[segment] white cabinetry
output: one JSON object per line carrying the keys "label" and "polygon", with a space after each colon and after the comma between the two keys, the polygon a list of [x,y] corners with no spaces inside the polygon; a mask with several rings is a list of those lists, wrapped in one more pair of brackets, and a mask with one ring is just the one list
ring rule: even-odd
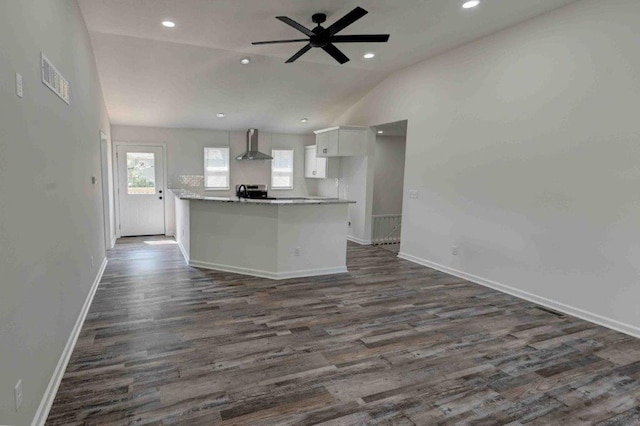
{"label": "white cabinetry", "polygon": [[361,156],[365,155],[365,150],[367,134],[368,129],[366,127],[346,126],[340,126],[336,127],[314,131],[316,135],[316,145],[317,149],[316,153],[317,157],[331,157],[354,156]]}
{"label": "white cabinetry", "polygon": [[317,157],[316,154],[317,149],[315,145],[305,147],[305,178],[331,178],[338,177],[338,159],[332,159]]}

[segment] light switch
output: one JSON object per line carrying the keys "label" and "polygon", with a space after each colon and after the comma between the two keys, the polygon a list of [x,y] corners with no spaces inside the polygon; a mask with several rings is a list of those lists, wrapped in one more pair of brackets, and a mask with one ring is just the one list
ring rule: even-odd
{"label": "light switch", "polygon": [[17,73],[16,74],[16,93],[19,98],[23,98],[23,79],[21,74]]}
{"label": "light switch", "polygon": [[409,190],[409,198],[413,199],[417,199],[418,197],[418,191],[416,190]]}

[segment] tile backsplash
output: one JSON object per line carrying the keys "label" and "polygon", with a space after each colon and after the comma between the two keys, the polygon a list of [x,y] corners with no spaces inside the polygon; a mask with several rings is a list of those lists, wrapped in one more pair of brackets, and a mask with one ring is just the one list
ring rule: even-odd
{"label": "tile backsplash", "polygon": [[204,190],[204,175],[179,175],[177,176],[172,176],[169,183],[170,183],[169,187],[173,189],[184,189],[188,190],[192,192],[202,193]]}

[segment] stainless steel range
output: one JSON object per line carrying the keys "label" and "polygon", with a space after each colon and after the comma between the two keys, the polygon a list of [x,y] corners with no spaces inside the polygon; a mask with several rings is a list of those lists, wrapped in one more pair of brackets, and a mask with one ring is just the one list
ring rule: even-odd
{"label": "stainless steel range", "polygon": [[267,186],[262,184],[241,184],[236,186],[236,195],[241,198],[256,199],[274,199],[268,196]]}

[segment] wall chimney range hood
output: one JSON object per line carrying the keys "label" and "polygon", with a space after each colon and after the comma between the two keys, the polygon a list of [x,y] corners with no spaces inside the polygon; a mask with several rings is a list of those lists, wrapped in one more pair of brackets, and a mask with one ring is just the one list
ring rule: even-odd
{"label": "wall chimney range hood", "polygon": [[258,141],[259,133],[258,129],[249,129],[247,132],[247,151],[240,155],[236,157],[236,160],[272,160],[273,158],[271,156],[258,151]]}

